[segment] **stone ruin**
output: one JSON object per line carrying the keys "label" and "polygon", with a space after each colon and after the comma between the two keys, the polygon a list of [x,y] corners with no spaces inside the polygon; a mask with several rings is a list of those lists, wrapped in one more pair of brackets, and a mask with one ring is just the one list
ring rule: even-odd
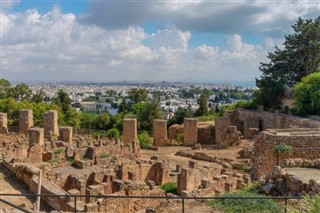
{"label": "stone ruin", "polygon": [[33,119],[33,110],[23,109],[19,111],[19,132],[25,134],[27,134],[29,129],[30,128],[34,126]]}
{"label": "stone ruin", "polygon": [[58,118],[58,112],[55,110],[49,110],[49,111],[45,113],[43,117],[43,121],[44,131],[45,137],[58,136],[59,136]]}
{"label": "stone ruin", "polygon": [[[122,140],[106,139],[95,139],[88,135],[73,134],[72,127],[58,127],[58,119],[56,111],[51,110],[43,115],[44,123],[43,128],[33,127],[32,115],[32,110],[21,110],[23,119],[28,118],[28,137],[19,137],[13,133],[3,134],[4,140],[0,140],[2,144],[0,149],[3,159],[2,166],[8,170],[28,186],[31,192],[36,193],[38,182],[39,171],[42,170],[42,183],[41,190],[43,194],[84,195],[110,195],[165,196],[165,192],[160,189],[160,185],[170,182],[176,182],[178,186],[178,192],[180,196],[204,196],[233,191],[251,182],[250,175],[237,173],[228,160],[215,158],[200,152],[195,153],[191,158],[210,162],[214,162],[217,166],[199,166],[196,161],[190,160],[187,166],[164,160],[157,156],[153,156],[149,159],[141,158],[140,147],[137,138],[137,121],[133,119],[124,119],[123,127]],[[112,208],[114,212],[135,212],[151,206],[159,206],[167,200],[155,199],[143,199],[139,198],[129,199],[112,198],[106,199],[96,197],[86,198],[79,198],[75,207],[73,197],[43,197],[42,199],[54,209],[60,211],[75,211],[100,212],[105,212]],[[185,136],[185,146],[195,146],[198,142],[198,131],[207,132],[211,135],[220,135],[220,146],[226,140],[228,145],[232,144],[235,139],[232,135],[237,135],[237,129],[229,125],[220,125],[217,133],[211,127],[207,129],[203,128],[199,131],[197,119],[186,119],[183,132]],[[166,120],[155,120],[153,126],[154,146],[167,146],[167,133]],[[21,125],[20,132],[25,134],[25,126]],[[3,121],[1,126],[6,126]]]}
{"label": "stone ruin", "polygon": [[0,134],[8,134],[8,125],[7,114],[5,113],[0,113]]}

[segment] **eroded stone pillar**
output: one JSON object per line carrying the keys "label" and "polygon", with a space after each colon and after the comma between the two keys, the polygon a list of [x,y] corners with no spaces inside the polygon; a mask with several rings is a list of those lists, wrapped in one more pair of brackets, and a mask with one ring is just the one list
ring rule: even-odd
{"label": "eroded stone pillar", "polygon": [[122,139],[124,144],[132,144],[132,141],[137,140],[137,123],[136,119],[130,119],[126,118],[128,119],[124,119],[123,126],[123,132]]}
{"label": "eroded stone pillar", "polygon": [[39,145],[43,146],[44,144],[44,129],[42,128],[31,128],[28,130],[29,138],[29,147],[32,147],[34,145]]}
{"label": "eroded stone pillar", "polygon": [[184,121],[184,146],[194,146],[197,142],[197,137],[198,131],[197,126],[198,120],[195,118],[185,118]]}
{"label": "eroded stone pillar", "polygon": [[166,146],[167,142],[167,122],[168,121],[164,120],[157,119],[153,121],[153,145],[156,146]]}
{"label": "eroded stone pillar", "polygon": [[229,117],[219,117],[215,119],[215,132],[216,144],[219,145],[223,145],[223,136],[222,138],[223,133],[227,127],[228,128],[231,124],[231,122]]}
{"label": "eroded stone pillar", "polygon": [[0,113],[0,134],[8,134],[8,126],[7,113]]}
{"label": "eroded stone pillar", "polygon": [[59,128],[59,140],[66,142],[70,144],[72,144],[72,143],[73,127],[65,126],[63,126]]}
{"label": "eroded stone pillar", "polygon": [[19,111],[19,132],[25,134],[27,134],[29,129],[34,126],[33,117],[33,111],[28,109],[23,109]]}
{"label": "eroded stone pillar", "polygon": [[55,110],[49,110],[49,111],[45,113],[43,117],[44,121],[44,133],[46,137],[53,136],[59,136],[58,119],[58,112]]}
{"label": "eroded stone pillar", "polygon": [[43,162],[42,153],[43,155],[44,137],[44,130],[41,128],[31,128],[28,130],[29,142],[28,155],[29,163],[36,165],[38,165],[42,163]]}
{"label": "eroded stone pillar", "polygon": [[180,174],[178,174],[177,183],[177,188],[178,194],[183,195],[186,193],[184,192],[190,192],[194,189],[198,187],[201,183],[200,177],[200,173],[195,169],[187,168],[182,168]]}

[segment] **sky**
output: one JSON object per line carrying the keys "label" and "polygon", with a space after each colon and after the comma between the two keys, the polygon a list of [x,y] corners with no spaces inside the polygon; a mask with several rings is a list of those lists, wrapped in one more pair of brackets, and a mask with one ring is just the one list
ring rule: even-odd
{"label": "sky", "polygon": [[1,0],[0,20],[1,24],[0,33],[1,44],[0,53],[0,77],[13,81],[172,81],[201,82],[209,83],[223,81],[228,82],[253,81],[260,76],[259,66],[260,62],[268,62],[266,55],[274,50],[275,45],[281,46],[284,40],[284,36],[292,33],[292,26],[300,16],[305,19],[314,19],[320,16],[320,0],[296,0],[288,1],[280,0],[276,1],[270,0],[187,0],[183,1],[123,0]]}

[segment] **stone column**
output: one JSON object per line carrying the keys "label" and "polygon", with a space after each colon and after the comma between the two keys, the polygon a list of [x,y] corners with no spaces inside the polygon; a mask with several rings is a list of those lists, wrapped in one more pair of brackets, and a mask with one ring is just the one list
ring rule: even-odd
{"label": "stone column", "polygon": [[61,127],[59,129],[59,140],[66,142],[70,144],[72,144],[72,143],[73,127],[65,126]]}
{"label": "stone column", "polygon": [[44,130],[41,128],[32,128],[28,130],[29,136],[29,142],[28,157],[31,164],[38,165],[42,163],[42,155],[44,143]]}
{"label": "stone column", "polygon": [[29,147],[32,147],[34,145],[39,145],[43,146],[44,144],[44,129],[42,128],[31,128],[28,130],[29,138]]}
{"label": "stone column", "polygon": [[166,120],[163,120],[157,119],[153,121],[153,145],[156,146],[166,146],[167,140],[167,124]]}
{"label": "stone column", "polygon": [[245,118],[243,122],[243,134],[244,138],[248,139],[252,138],[252,134],[251,133],[250,128],[255,128],[259,129],[259,121],[258,119],[247,117],[249,118]]}
{"label": "stone column", "polygon": [[44,133],[46,137],[51,136],[59,136],[58,119],[58,114],[56,110],[49,110],[49,111],[45,113],[43,117],[44,121]]}
{"label": "stone column", "polygon": [[223,133],[231,124],[230,118],[228,117],[219,117],[215,119],[215,133],[216,143],[217,145],[221,145],[223,144],[223,140],[222,137]]}
{"label": "stone column", "polygon": [[185,118],[184,121],[184,146],[194,146],[197,142],[197,132],[198,134],[197,124],[198,120],[194,118]]}
{"label": "stone column", "polygon": [[8,134],[8,126],[7,113],[0,113],[0,134],[6,134],[4,135]]}
{"label": "stone column", "polygon": [[182,168],[180,174],[178,174],[177,181],[177,188],[178,194],[182,195],[186,194],[183,192],[190,192],[194,189],[198,188],[198,187],[201,183],[200,177],[200,173],[195,169],[187,168]]}
{"label": "stone column", "polygon": [[28,109],[23,109],[19,111],[19,132],[25,134],[27,134],[29,129],[30,128],[34,126],[33,119],[33,111]]}
{"label": "stone column", "polygon": [[137,123],[136,119],[124,119],[123,126],[123,132],[122,139],[124,144],[132,144],[132,141],[137,140]]}

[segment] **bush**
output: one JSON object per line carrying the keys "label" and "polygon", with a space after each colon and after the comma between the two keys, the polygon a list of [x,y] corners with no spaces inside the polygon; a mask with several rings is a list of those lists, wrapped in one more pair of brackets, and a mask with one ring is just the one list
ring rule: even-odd
{"label": "bush", "polygon": [[138,135],[138,137],[139,143],[142,149],[146,149],[152,145],[152,140],[149,136],[148,132],[144,131],[142,132]]}
{"label": "bush", "polygon": [[62,153],[63,149],[64,148],[59,148],[54,150],[54,154],[58,154]]}
{"label": "bush", "polygon": [[184,140],[184,134],[183,133],[179,133],[176,135],[176,139],[179,144],[183,144]]}
{"label": "bush", "polygon": [[118,129],[114,128],[110,129],[106,132],[107,137],[110,139],[120,139],[120,134]]}
{"label": "bush", "polygon": [[102,154],[101,153],[100,158],[107,158],[111,156],[110,154],[106,153]]}
{"label": "bush", "polygon": [[170,183],[166,183],[160,186],[160,188],[166,192],[167,193],[178,194],[177,191],[177,183],[173,182],[168,182]]}
{"label": "bush", "polygon": [[[215,208],[223,211],[224,212],[236,212],[240,213],[261,212],[269,212],[278,213],[282,212],[282,209],[279,204],[275,201],[271,199],[228,199],[222,200],[224,199],[218,200],[219,199],[211,201],[210,200],[210,205]],[[235,192],[222,195],[222,197],[232,198],[233,197],[266,197],[262,195],[261,195],[255,185],[254,185],[250,187],[245,187]]]}
{"label": "bush", "polygon": [[304,196],[303,205],[303,210],[291,209],[288,211],[291,213],[313,213],[320,212],[320,196],[319,194],[312,197],[308,196],[310,195],[306,195]]}
{"label": "bush", "polygon": [[57,163],[58,161],[59,160],[55,158],[50,160],[49,159],[48,163],[53,164],[53,163]]}
{"label": "bush", "polygon": [[282,156],[289,155],[292,153],[292,146],[288,145],[284,143],[280,143],[280,144],[275,145],[273,149],[273,151],[277,154]]}

